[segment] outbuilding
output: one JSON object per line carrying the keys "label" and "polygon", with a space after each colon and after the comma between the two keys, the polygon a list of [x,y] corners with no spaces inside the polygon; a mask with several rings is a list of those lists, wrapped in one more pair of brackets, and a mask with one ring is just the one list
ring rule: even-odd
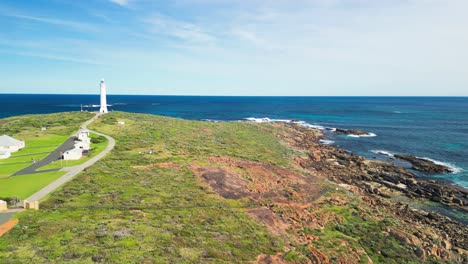
{"label": "outbuilding", "polygon": [[25,147],[25,142],[16,139],[7,135],[3,135],[1,136],[0,137],[0,151],[6,151],[12,153],[10,152],[15,152]]}
{"label": "outbuilding", "polygon": [[7,151],[0,151],[0,159],[5,159],[10,157],[11,156],[11,152]]}
{"label": "outbuilding", "polygon": [[62,156],[64,160],[79,160],[82,156],[82,154],[83,150],[79,148],[74,148],[64,152]]}
{"label": "outbuilding", "polygon": [[78,131],[77,136],[78,140],[84,140],[89,139],[90,131],[88,129],[82,128]]}
{"label": "outbuilding", "polygon": [[75,141],[75,145],[74,143],[75,148],[78,148],[84,150],[89,150],[90,148],[90,144],[89,140],[87,141]]}

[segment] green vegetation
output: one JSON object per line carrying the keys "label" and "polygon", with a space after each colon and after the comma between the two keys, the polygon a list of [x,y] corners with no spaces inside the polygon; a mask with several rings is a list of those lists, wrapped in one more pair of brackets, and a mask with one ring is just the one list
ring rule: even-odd
{"label": "green vegetation", "polygon": [[[24,211],[16,216],[20,223],[0,239],[0,263],[194,263],[234,263],[254,261],[261,254],[274,255],[279,252],[283,253],[282,259],[296,263],[306,263],[323,253],[333,262],[345,260],[380,263],[416,263],[422,260],[416,258],[412,248],[401,243],[394,236],[389,236],[388,227],[398,228],[399,222],[390,219],[383,213],[377,216],[358,199],[324,181],[317,179],[317,185],[321,186],[322,195],[310,201],[310,206],[296,211],[289,211],[288,206],[274,206],[269,209],[279,215],[291,216],[295,219],[294,228],[287,229],[288,235],[280,237],[272,234],[245,213],[257,203],[248,199],[223,199],[194,174],[194,166],[215,166],[212,157],[226,157],[254,161],[298,171],[291,162],[295,152],[281,143],[277,138],[283,131],[272,125],[234,122],[228,123],[213,123],[183,120],[150,115],[113,112],[98,118],[89,128],[113,136],[117,142],[115,149],[107,156],[50,195],[41,205],[41,211]],[[107,143],[101,138],[93,135],[94,153],[101,151]],[[310,222],[304,223],[298,213],[307,215],[306,210],[317,218],[303,218]],[[323,225],[318,224],[311,228],[316,220],[326,219]],[[119,125],[117,121],[125,121],[125,125]],[[17,181],[28,181],[26,177]],[[337,203],[330,202],[332,197]]]}
{"label": "green vegetation", "polygon": [[24,199],[28,197],[41,189],[61,176],[65,174],[65,172],[60,171],[40,173],[25,175],[12,177],[5,179],[0,180],[0,193],[2,197],[17,197],[20,199]]}
{"label": "green vegetation", "polygon": [[377,220],[366,212],[364,205],[358,206],[359,201],[355,198],[352,202],[342,205],[326,205],[321,208],[324,212],[329,212],[340,217],[341,221],[339,223],[331,222],[323,229],[311,230],[311,234],[321,237],[318,241],[314,243],[317,248],[326,251],[331,248],[340,250],[345,254],[349,248],[363,248],[374,263],[417,263],[419,259],[413,254],[413,250],[409,246],[405,247],[394,238],[388,234],[387,228],[399,224],[395,220],[387,218],[381,220]]}
{"label": "green vegetation", "polygon": [[[76,131],[82,123],[90,119],[95,114],[86,112],[63,112],[61,113],[56,113],[44,115],[27,115],[2,119],[0,125],[0,135],[6,134],[11,136],[39,134],[41,132],[60,135],[64,136],[68,136]],[[46,128],[46,131],[41,131],[42,127]]]}
{"label": "green vegetation", "polygon": [[[102,116],[102,121],[98,120],[90,127],[105,134],[112,135],[118,142],[115,150],[122,151],[138,160],[137,164],[150,164],[156,161],[175,160],[184,160],[188,161],[209,156],[225,156],[236,157],[254,161],[260,161],[285,166],[289,164],[289,157],[293,152],[278,142],[278,139],[268,132],[271,128],[268,124],[256,124],[239,122],[215,123],[192,121],[151,115],[114,112],[110,115]],[[144,153],[150,149],[154,150],[154,155],[138,155],[139,151]],[[125,121],[126,125],[116,125],[118,121]]]}
{"label": "green vegetation", "polygon": [[[240,157],[277,164],[285,164],[289,150],[277,142],[273,136],[264,132],[261,125],[250,125],[238,123],[212,124],[145,115],[110,113],[94,124],[91,128],[113,136],[117,141],[117,146],[112,153],[51,195],[48,200],[42,203],[40,211],[26,211],[18,215],[21,222],[0,240],[0,262],[41,262],[45,261],[60,262],[110,262],[129,263],[151,261],[159,263],[228,262],[251,261],[263,253],[272,254],[283,249],[281,240],[269,234],[266,229],[258,224],[244,213],[244,208],[234,206],[243,204],[226,201],[201,184],[188,168],[192,160],[203,160],[212,155]],[[181,166],[153,169],[137,169],[132,166],[152,164],[159,161],[167,161]],[[125,119],[126,125],[118,127],[115,122],[116,118]],[[139,154],[153,148],[155,154]]]}

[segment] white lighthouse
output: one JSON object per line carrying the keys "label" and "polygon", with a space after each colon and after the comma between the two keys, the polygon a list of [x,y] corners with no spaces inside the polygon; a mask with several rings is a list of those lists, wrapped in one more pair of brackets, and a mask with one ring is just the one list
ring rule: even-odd
{"label": "white lighthouse", "polygon": [[100,108],[99,112],[102,113],[108,113],[107,105],[106,92],[106,86],[103,78],[100,83]]}

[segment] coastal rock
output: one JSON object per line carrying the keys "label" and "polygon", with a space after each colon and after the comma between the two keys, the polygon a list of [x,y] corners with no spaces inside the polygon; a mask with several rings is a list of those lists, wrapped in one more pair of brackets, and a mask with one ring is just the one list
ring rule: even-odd
{"label": "coastal rock", "polygon": [[[309,155],[301,158],[297,164],[304,169],[312,172],[316,175],[326,178],[343,186],[347,186],[345,189],[358,195],[362,195],[364,200],[372,207],[379,208],[385,208],[385,211],[394,213],[395,218],[409,224],[407,229],[400,225],[401,230],[394,230],[392,236],[402,243],[412,247],[414,254],[423,260],[430,257],[434,257],[438,259],[452,259],[462,263],[467,263],[466,254],[460,254],[468,249],[468,226],[462,222],[454,220],[438,213],[418,210],[396,201],[394,197],[402,195],[422,202],[427,201],[434,201],[449,208],[457,210],[462,213],[468,213],[468,189],[431,180],[417,179],[416,175],[406,169],[391,163],[377,160],[368,160],[333,146],[322,145],[318,144],[321,135],[313,136],[312,129],[306,130],[295,126],[295,131],[290,131],[295,141],[285,140],[293,147],[307,151]],[[421,170],[437,172],[450,172],[450,168],[425,160],[413,159]],[[415,232],[413,226],[417,226],[420,231]],[[357,133],[348,130],[346,134]],[[335,166],[337,162],[340,166]]]}
{"label": "coastal rock", "polygon": [[412,165],[412,169],[424,172],[433,173],[453,173],[452,169],[448,167],[423,158],[419,158],[414,156],[401,154],[398,154],[394,157],[410,162]]}
{"label": "coastal rock", "polygon": [[365,131],[354,129],[344,129],[336,128],[335,132],[338,134],[351,135],[369,135],[369,133]]}

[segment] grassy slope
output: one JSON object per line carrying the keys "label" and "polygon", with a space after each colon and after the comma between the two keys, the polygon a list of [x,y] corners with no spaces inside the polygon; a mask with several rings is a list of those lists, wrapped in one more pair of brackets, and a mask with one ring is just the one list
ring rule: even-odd
{"label": "grassy slope", "polygon": [[41,173],[19,176],[0,180],[0,197],[17,197],[20,199],[24,199],[30,196],[61,176],[66,172],[56,171],[54,172]]}
{"label": "grassy slope", "polygon": [[[46,259],[59,262],[67,260],[84,261],[101,260],[105,262],[136,262],[151,259],[161,262],[190,263],[201,260],[236,262],[255,259],[258,254],[281,251],[281,244],[262,227],[242,212],[244,208],[237,208],[212,192],[198,181],[196,177],[185,167],[148,170],[131,169],[131,165],[142,165],[163,161],[172,161],[184,165],[193,160],[213,155],[228,155],[278,164],[284,164],[289,150],[280,145],[272,135],[266,134],[261,126],[238,123],[222,124],[212,124],[144,115],[114,113],[104,116],[105,122],[91,127],[113,136],[117,141],[116,151],[53,194],[48,201],[43,203],[41,211],[28,211],[19,215],[20,223],[0,240],[0,259],[13,261],[42,261]],[[116,129],[115,119],[125,119],[126,125]],[[138,154],[150,148],[154,149],[155,155]]]}

